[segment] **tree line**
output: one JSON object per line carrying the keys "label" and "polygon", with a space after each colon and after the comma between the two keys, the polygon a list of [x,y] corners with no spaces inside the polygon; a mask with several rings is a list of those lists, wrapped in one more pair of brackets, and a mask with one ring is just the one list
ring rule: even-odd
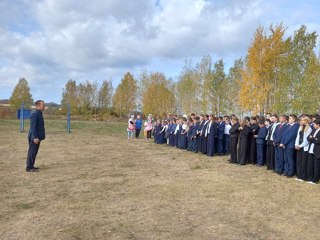
{"label": "tree line", "polygon": [[[104,80],[100,86],[95,82],[88,82],[77,84],[75,80],[69,80],[63,89],[61,105],[62,109],[62,114],[66,113],[68,104],[71,104],[71,115],[76,116],[87,116],[98,115],[102,118],[111,114],[121,117],[127,117],[129,113],[138,112],[160,116],[171,114],[208,113],[219,115],[230,113],[240,114],[263,114],[267,112],[290,113],[312,113],[319,112],[320,99],[316,97],[320,86],[320,59],[316,52],[316,45],[318,36],[316,32],[308,32],[306,26],[302,25],[292,36],[285,37],[286,28],[281,24],[277,26],[271,25],[267,30],[262,27],[257,28],[250,44],[246,56],[235,60],[232,66],[226,71],[223,59],[213,60],[210,55],[204,55],[198,63],[192,65],[190,60],[186,60],[180,73],[175,81],[166,77],[164,73],[143,71],[139,76],[135,77],[129,72],[124,75],[119,85],[114,91],[111,80]],[[32,98],[26,79],[20,79],[10,99],[11,105],[18,108],[22,101],[31,102]]]}

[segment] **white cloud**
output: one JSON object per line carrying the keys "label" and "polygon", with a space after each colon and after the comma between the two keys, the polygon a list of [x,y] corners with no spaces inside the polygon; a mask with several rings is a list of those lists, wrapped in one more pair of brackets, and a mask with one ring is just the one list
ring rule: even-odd
{"label": "white cloud", "polygon": [[[159,70],[173,75],[172,62],[176,66],[180,60],[182,66],[185,58],[198,58],[205,54],[211,54],[214,60],[220,58],[229,60],[237,58],[245,54],[253,33],[260,24],[267,27],[272,23],[279,24],[284,18],[290,26],[294,27],[305,21],[314,29],[318,29],[319,23],[316,19],[317,11],[304,2],[303,9],[308,11],[308,17],[297,7],[297,3],[290,5],[291,1],[283,1],[277,0],[272,3],[260,0],[173,0],[153,1],[139,0],[135,1],[115,0],[97,0],[90,2],[82,0],[19,0],[17,5],[8,0],[1,0],[0,6],[0,88],[5,88],[0,93],[6,92],[10,96],[13,88],[20,77],[26,77],[34,91],[40,94],[42,89],[50,89],[50,100],[59,101],[61,97],[61,88],[71,77],[77,81],[92,80],[102,81],[111,77],[115,80],[114,86],[127,71],[137,73],[141,69],[154,69],[155,63],[159,64]],[[181,69],[176,69],[176,74],[180,73]]]}

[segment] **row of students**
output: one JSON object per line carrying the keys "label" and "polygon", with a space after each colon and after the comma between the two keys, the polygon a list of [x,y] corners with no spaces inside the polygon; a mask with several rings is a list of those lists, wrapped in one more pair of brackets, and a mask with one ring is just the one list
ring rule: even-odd
{"label": "row of students", "polygon": [[[198,152],[212,156],[215,154],[222,155],[229,154],[229,147],[230,137],[229,130],[231,126],[229,122],[229,117],[225,117],[225,120],[221,117],[215,120],[213,115],[202,115],[199,117],[195,117],[176,119],[158,121],[154,127],[154,141],[161,144],[166,143],[171,146],[191,151]],[[164,136],[166,140],[162,140]]]}
{"label": "row of students", "polygon": [[292,177],[296,174],[298,180],[316,184],[319,180],[320,166],[320,130],[319,126],[320,122],[319,118],[314,117],[313,122],[306,116],[301,116],[298,124],[298,118],[294,115],[287,116],[282,114],[279,118],[275,113],[267,118],[255,116],[250,118],[246,117],[240,122],[236,116],[231,116],[231,122],[229,116],[216,118],[212,115],[208,115],[192,116],[188,118],[158,120],[154,128],[153,134],[155,143],[164,144],[186,150],[205,154],[209,156],[220,155],[230,155],[229,162],[242,165],[249,164],[254,164],[260,167],[266,165],[268,170],[272,170],[279,174],[288,177]]}
{"label": "row of students", "polygon": [[272,122],[266,138],[266,143],[267,147],[266,154],[266,164],[268,170],[273,170],[280,175],[283,175],[289,177],[297,176],[295,180],[303,181],[307,181],[310,183],[315,183],[319,182],[320,162],[320,132],[319,134],[320,119],[314,116],[312,120],[307,116],[305,114],[298,119],[294,114],[289,116],[283,115],[278,117],[275,113],[271,118]]}

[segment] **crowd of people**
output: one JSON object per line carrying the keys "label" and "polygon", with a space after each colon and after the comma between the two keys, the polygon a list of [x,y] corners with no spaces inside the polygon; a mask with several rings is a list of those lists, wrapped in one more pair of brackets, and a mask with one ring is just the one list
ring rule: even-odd
{"label": "crowd of people", "polygon": [[138,115],[136,121],[132,116],[128,122],[128,138],[133,138],[134,132],[136,132],[136,139],[144,125],[144,138],[151,141],[152,135],[156,144],[163,144],[196,153],[204,154],[211,157],[217,155],[230,155],[229,163],[242,165],[253,164],[259,167],[266,166],[267,170],[271,170],[280,175],[290,178],[296,176],[296,180],[301,181],[305,181],[311,184],[315,184],[319,182],[320,174],[320,115],[302,115],[298,117],[293,114],[289,116],[285,115],[269,114],[265,116],[259,116],[245,117],[240,121],[236,115],[226,116],[202,115],[198,116],[193,114],[179,118],[173,117],[166,117],[155,122],[150,113],[144,123]]}

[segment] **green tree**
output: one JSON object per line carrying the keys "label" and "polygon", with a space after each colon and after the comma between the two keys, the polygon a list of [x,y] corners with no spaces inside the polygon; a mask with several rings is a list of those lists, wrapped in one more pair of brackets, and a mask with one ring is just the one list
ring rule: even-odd
{"label": "green tree", "polygon": [[212,59],[210,55],[206,55],[204,56],[203,56],[200,62],[196,65],[196,70],[195,68],[196,74],[197,91],[198,103],[199,101],[197,112],[200,113],[206,113],[209,111],[210,105],[210,100],[212,77]]}
{"label": "green tree", "polygon": [[289,110],[293,112],[300,112],[304,107],[304,99],[310,97],[309,90],[306,86],[309,79],[312,80],[313,76],[310,71],[316,71],[317,68],[315,58],[316,58],[314,50],[316,46],[317,36],[316,32],[308,33],[306,26],[302,25],[294,34],[294,36],[289,38],[289,52],[287,58],[286,65],[284,65],[284,71],[286,72],[284,81],[289,83],[288,86],[288,90]]}
{"label": "green tree", "polygon": [[22,103],[24,103],[26,108],[29,108],[33,103],[32,95],[31,95],[27,80],[25,78],[21,78],[15,87],[10,98],[10,104],[13,109],[18,109],[20,108]]}
{"label": "green tree", "polygon": [[77,88],[79,102],[80,112],[81,115],[88,117],[91,115],[92,111],[92,109],[97,107],[97,99],[98,101],[97,94],[97,84],[95,83],[91,83],[91,82],[87,80],[85,83],[80,83],[78,87]]}
{"label": "green tree", "polygon": [[69,80],[66,84],[64,89],[63,90],[62,98],[61,102],[62,108],[62,113],[65,114],[67,113],[68,106],[70,103],[70,107],[71,115],[74,116],[79,114],[79,108],[80,104],[79,102],[77,85],[75,80]]}
{"label": "green tree", "polygon": [[112,103],[113,89],[112,82],[113,81],[109,80],[110,81],[104,80],[99,90],[98,103],[99,110],[100,109],[107,109],[111,107]]}
{"label": "green tree", "polygon": [[193,69],[186,63],[182,71],[179,76],[179,79],[176,86],[177,96],[176,94],[177,103],[180,115],[181,114],[189,114],[193,112],[197,112],[198,110],[198,101],[197,90],[198,86],[196,76],[195,70]]}
{"label": "green tree", "polygon": [[226,75],[224,71],[224,63],[222,59],[221,59],[214,63],[214,64],[212,72],[210,79],[209,88],[209,104],[210,102],[209,112],[219,115],[223,112],[225,112],[225,106],[226,108],[225,100],[225,96],[227,93],[227,89],[224,88],[225,81],[226,79]]}
{"label": "green tree", "polygon": [[243,70],[244,66],[244,62],[242,58],[241,58],[234,60],[234,65],[229,69],[229,73],[226,77],[226,84],[223,84],[221,90],[223,94],[223,98],[222,96],[223,101],[222,110],[224,110],[224,113],[235,113],[235,114],[240,116],[241,112],[239,104],[239,94],[240,84],[242,80],[242,76],[241,74]]}
{"label": "green tree", "polygon": [[136,81],[131,73],[128,72],[121,81],[121,82],[118,86],[113,97],[113,106],[115,113],[116,113],[121,117],[127,116],[130,112],[135,110],[136,106],[137,85]]}
{"label": "green tree", "polygon": [[147,114],[151,113],[156,117],[161,117],[168,114],[175,112],[175,98],[172,89],[173,88],[170,80],[167,80],[164,74],[159,72],[154,72],[156,73],[151,73],[148,77],[148,87],[145,91],[142,98],[143,110],[144,113]]}

